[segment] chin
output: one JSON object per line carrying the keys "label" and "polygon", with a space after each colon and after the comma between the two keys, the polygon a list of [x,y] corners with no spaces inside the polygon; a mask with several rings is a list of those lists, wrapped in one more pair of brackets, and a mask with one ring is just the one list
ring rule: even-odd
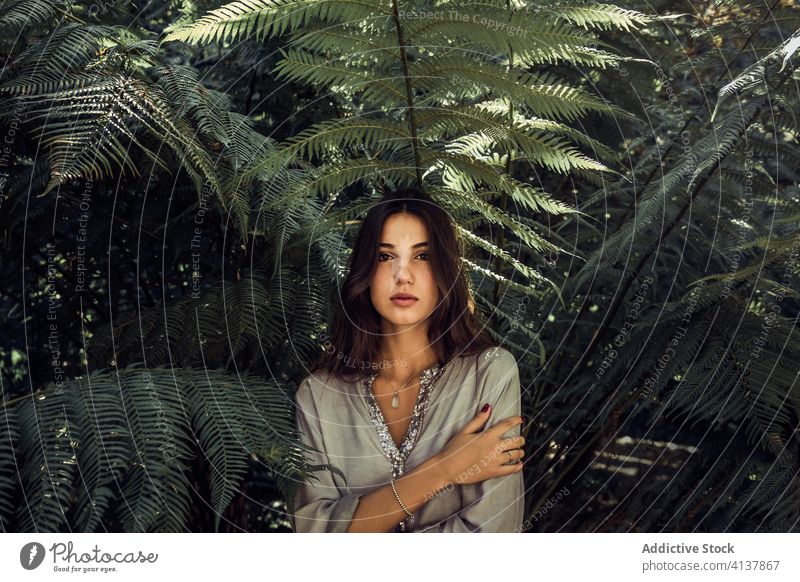
{"label": "chin", "polygon": [[396,308],[395,306],[391,305],[383,315],[386,320],[397,325],[411,325],[421,323],[431,315],[422,313],[422,311],[417,309],[402,311],[402,308]]}
{"label": "chin", "polygon": [[409,315],[404,317],[395,317],[397,316],[384,317],[387,321],[395,325],[414,325],[422,322],[424,318]]}

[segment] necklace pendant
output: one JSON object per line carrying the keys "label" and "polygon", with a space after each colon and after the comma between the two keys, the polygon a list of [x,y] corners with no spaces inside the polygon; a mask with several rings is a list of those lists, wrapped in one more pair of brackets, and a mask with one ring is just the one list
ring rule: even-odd
{"label": "necklace pendant", "polygon": [[391,407],[395,409],[399,408],[399,399],[398,392],[395,391],[392,398],[391,403]]}

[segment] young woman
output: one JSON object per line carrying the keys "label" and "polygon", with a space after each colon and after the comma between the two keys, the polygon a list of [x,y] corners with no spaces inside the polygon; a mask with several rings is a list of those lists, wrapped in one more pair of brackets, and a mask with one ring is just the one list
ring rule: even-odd
{"label": "young woman", "polygon": [[451,217],[428,196],[418,191],[407,190],[383,197],[368,213],[359,230],[334,320],[333,341],[326,346],[326,353],[298,387],[296,424],[302,441],[319,452],[306,454],[314,465],[332,464],[343,474],[323,470],[314,474],[315,483],[300,483],[290,518],[295,532],[520,532],[524,510],[519,376],[516,361],[510,352],[493,344],[481,327],[460,260],[463,250]]}

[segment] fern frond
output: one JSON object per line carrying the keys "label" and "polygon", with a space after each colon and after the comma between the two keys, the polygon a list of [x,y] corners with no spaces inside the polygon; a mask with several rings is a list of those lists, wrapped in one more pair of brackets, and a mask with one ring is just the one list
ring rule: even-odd
{"label": "fern frond", "polygon": [[768,91],[766,76],[771,64],[776,61],[782,59],[780,71],[784,70],[789,61],[800,48],[800,31],[797,31],[767,55],[754,63],[744,70],[734,79],[719,90],[718,99],[711,117],[713,122],[721,105],[729,96],[764,85],[764,90]]}
{"label": "fern frond", "polygon": [[0,529],[4,532],[9,531],[13,518],[15,508],[13,503],[14,493],[18,488],[17,457],[16,451],[19,441],[18,415],[14,409],[5,407],[5,396],[3,402],[4,406],[0,409]]}
{"label": "fern frond", "polygon": [[381,56],[380,60],[389,59],[397,62],[400,58],[396,34],[367,22],[363,23],[338,25],[309,25],[292,33],[288,39],[288,43],[294,48],[302,51],[339,58],[348,55],[361,55],[371,58]]}
{"label": "fern frond", "polygon": [[481,266],[474,262],[466,258],[462,257],[461,260],[468,268],[470,270],[480,275],[487,277],[521,293],[529,294],[536,290],[534,288],[530,288],[515,282],[492,270]]}
{"label": "fern frond", "polygon": [[277,63],[274,72],[279,78],[288,81],[308,83],[322,88],[330,86],[341,86],[362,94],[364,99],[373,99],[378,101],[401,102],[405,99],[404,80],[398,73],[377,71],[372,67],[358,67],[339,60],[332,61],[324,57],[302,51],[290,49],[284,53],[284,58]]}
{"label": "fern frond", "polygon": [[20,32],[26,28],[53,21],[63,10],[66,3],[62,0],[12,0],[4,3],[0,9],[0,34],[7,35]]}
{"label": "fern frond", "polygon": [[267,36],[277,36],[289,31],[320,21],[340,24],[360,20],[366,20],[389,16],[390,12],[377,0],[244,0],[232,2],[211,11],[193,24],[168,34],[163,41],[180,40],[191,43],[199,43],[213,41],[231,42],[245,39],[253,35],[257,41]]}
{"label": "fern frond", "polygon": [[0,91],[5,91],[17,95],[52,91],[63,83],[67,78],[74,79],[74,75],[90,77],[82,71],[88,65],[96,61],[98,52],[108,43],[118,35],[114,27],[99,25],[81,25],[74,23],[66,23],[57,29],[47,41],[35,43],[28,47],[15,59],[16,74],[14,79],[0,85]]}
{"label": "fern frond", "polygon": [[[153,134],[167,140],[191,162],[187,167],[219,189],[212,162],[204,147],[196,141],[181,120],[173,119],[165,102],[136,79],[117,76],[100,79],[90,87],[47,94],[21,97],[28,103],[32,120],[54,117],[54,121],[42,125],[41,136],[50,151],[52,178],[42,196],[66,180],[86,176],[98,179],[111,175],[115,168],[136,173],[136,169],[128,152],[129,145],[135,145],[155,161],[162,164],[159,156],[144,144],[136,134],[135,125],[140,124]],[[124,144],[119,136],[126,138],[131,144]]]}
{"label": "fern frond", "polygon": [[16,531],[33,532],[58,532],[68,519],[72,483],[78,478],[76,454],[70,421],[66,414],[67,391],[63,390],[48,397],[27,399],[16,408],[19,420],[20,449],[17,458],[17,474],[29,502],[16,508]]}
{"label": "fern frond", "polygon": [[[477,148],[484,151],[493,144],[503,150],[516,149],[532,162],[545,166],[552,170],[567,174],[572,169],[589,169],[595,171],[612,171],[604,165],[583,154],[566,141],[556,136],[539,131],[521,120],[519,124],[509,124],[508,120],[501,115],[482,110],[478,108],[467,107],[450,109],[449,111],[423,112],[418,113],[418,120],[425,129],[424,135],[432,134],[440,139],[445,136],[462,134],[450,140],[447,150],[453,154],[468,155]],[[462,135],[471,129],[473,133],[469,135]]]}
{"label": "fern frond", "polygon": [[578,26],[589,29],[594,28],[605,30],[623,30],[630,32],[638,27],[652,23],[659,19],[655,16],[624,8],[618,6],[600,3],[587,3],[579,5],[558,5],[548,6],[541,14],[549,17],[563,19]]}
{"label": "fern frond", "polygon": [[407,147],[410,139],[406,124],[394,121],[359,117],[353,117],[345,119],[321,122],[289,139],[280,152],[280,156],[303,157],[322,157],[326,152],[347,150],[355,148],[368,149],[375,155],[379,155],[384,151],[392,151],[402,147]]}
{"label": "fern frond", "polygon": [[506,251],[494,245],[469,231],[468,229],[458,226],[458,230],[462,237],[468,242],[488,252],[493,256],[501,258],[507,263],[511,265],[515,270],[536,283],[541,283],[549,285],[556,289],[556,287],[554,283],[541,275],[538,271],[531,269],[513,257]]}
{"label": "fern frond", "polygon": [[113,516],[128,531],[185,531],[188,525],[190,493],[186,472],[193,453],[189,443],[197,443],[210,468],[212,497],[217,523],[236,492],[251,458],[260,458],[295,477],[301,465],[300,443],[294,436],[292,405],[281,385],[245,375],[241,378],[213,369],[144,368],[137,364],[114,373],[98,372],[66,382],[58,389],[53,383],[4,412],[11,418],[17,414],[20,428],[19,472],[29,503],[17,509],[18,530],[54,532],[69,518],[85,531],[95,531]]}
{"label": "fern frond", "polygon": [[455,188],[431,188],[431,195],[437,195],[443,204],[447,206],[459,206],[478,213],[488,221],[492,223],[501,225],[508,229],[521,239],[527,245],[540,252],[566,252],[548,241],[516,219],[490,204],[485,202],[473,194],[467,193]]}
{"label": "fern frond", "polygon": [[438,10],[432,13],[432,17],[408,22],[406,33],[410,43],[419,46],[448,46],[454,39],[460,44],[466,42],[487,54],[515,54],[515,64],[523,67],[564,62],[585,66],[602,67],[617,61],[618,57],[598,47],[605,45],[592,33],[576,28],[564,21],[556,22],[539,19],[521,12],[509,13],[506,9],[480,6],[476,3],[453,6],[460,18],[452,19],[446,10]]}
{"label": "fern frond", "polygon": [[552,74],[535,74],[511,72],[505,67],[481,62],[479,53],[475,58],[464,55],[448,55],[419,62],[412,69],[415,85],[427,89],[432,95],[426,99],[441,96],[467,82],[489,94],[499,95],[510,99],[517,105],[524,105],[533,115],[573,121],[590,112],[611,113],[631,117],[631,114],[578,88],[565,85]]}

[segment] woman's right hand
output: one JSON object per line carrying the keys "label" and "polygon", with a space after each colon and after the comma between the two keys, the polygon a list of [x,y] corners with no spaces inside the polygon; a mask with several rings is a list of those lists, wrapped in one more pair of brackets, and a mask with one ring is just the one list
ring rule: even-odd
{"label": "woman's right hand", "polygon": [[[483,432],[479,432],[488,419],[492,411],[491,407],[485,412],[480,412],[455,435],[448,442],[438,454],[446,478],[448,483],[459,484],[474,483],[520,471],[524,465],[520,460],[524,454],[522,447],[525,441],[524,437],[516,436],[503,439],[501,436],[517,425],[522,423],[522,418],[518,416],[508,417]],[[510,463],[513,457],[514,463]]]}

